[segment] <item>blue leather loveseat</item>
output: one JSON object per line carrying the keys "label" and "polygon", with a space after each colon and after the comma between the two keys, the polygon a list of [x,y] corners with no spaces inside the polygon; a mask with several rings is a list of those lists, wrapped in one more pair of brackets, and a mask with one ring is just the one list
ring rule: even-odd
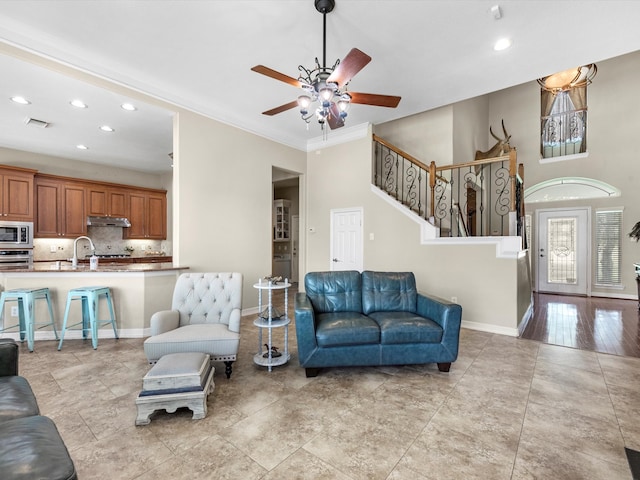
{"label": "blue leather loveseat", "polygon": [[337,271],[333,272],[311,272],[306,274],[304,283],[306,291],[297,293],[295,299],[295,321],[299,360],[308,377],[317,376],[320,367],[398,365],[437,363],[440,371],[449,372],[451,363],[457,360],[462,309],[460,305],[446,302],[417,292],[415,278],[412,272]]}

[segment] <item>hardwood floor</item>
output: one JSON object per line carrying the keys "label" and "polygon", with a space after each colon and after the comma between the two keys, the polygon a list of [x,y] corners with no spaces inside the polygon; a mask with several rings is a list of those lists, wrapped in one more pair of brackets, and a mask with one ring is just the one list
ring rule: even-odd
{"label": "hardwood floor", "polygon": [[584,297],[535,293],[534,298],[534,313],[523,333],[522,338],[540,341],[548,344],[565,346],[585,350],[640,358],[640,315],[637,301],[595,297]]}

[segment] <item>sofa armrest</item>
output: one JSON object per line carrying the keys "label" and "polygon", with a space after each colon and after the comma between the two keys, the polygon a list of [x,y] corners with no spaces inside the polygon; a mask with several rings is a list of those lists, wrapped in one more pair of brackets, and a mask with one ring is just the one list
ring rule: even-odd
{"label": "sofa armrest", "polygon": [[304,292],[298,292],[295,297],[295,308],[294,306],[295,317],[296,335],[298,347],[298,356],[301,365],[304,365],[306,361],[318,347],[316,339],[316,335],[315,314],[310,300]]}
{"label": "sofa armrest", "polygon": [[166,310],[164,311],[160,311],[153,314],[150,320],[150,324],[151,336],[158,335],[178,328],[179,324],[179,312],[174,310]]}
{"label": "sofa armrest", "polygon": [[462,321],[462,307],[456,303],[447,302],[447,300],[422,293],[418,293],[418,314],[432,320],[442,327],[446,338],[449,330],[454,334],[457,342],[459,332]]}
{"label": "sofa armrest", "polygon": [[13,376],[18,375],[18,364],[19,352],[17,343],[12,339],[0,339],[0,376]]}

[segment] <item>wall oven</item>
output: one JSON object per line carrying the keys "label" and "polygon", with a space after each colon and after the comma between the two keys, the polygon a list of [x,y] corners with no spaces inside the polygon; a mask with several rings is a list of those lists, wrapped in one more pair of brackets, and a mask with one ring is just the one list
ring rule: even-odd
{"label": "wall oven", "polygon": [[0,221],[0,270],[23,268],[29,268],[33,263],[33,242],[34,228],[32,222]]}

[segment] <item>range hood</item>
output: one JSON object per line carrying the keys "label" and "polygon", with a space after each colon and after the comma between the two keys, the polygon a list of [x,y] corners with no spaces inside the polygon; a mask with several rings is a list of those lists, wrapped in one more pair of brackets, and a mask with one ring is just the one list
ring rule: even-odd
{"label": "range hood", "polygon": [[120,217],[94,216],[87,216],[87,225],[97,227],[130,227],[131,225],[130,221],[126,218]]}

